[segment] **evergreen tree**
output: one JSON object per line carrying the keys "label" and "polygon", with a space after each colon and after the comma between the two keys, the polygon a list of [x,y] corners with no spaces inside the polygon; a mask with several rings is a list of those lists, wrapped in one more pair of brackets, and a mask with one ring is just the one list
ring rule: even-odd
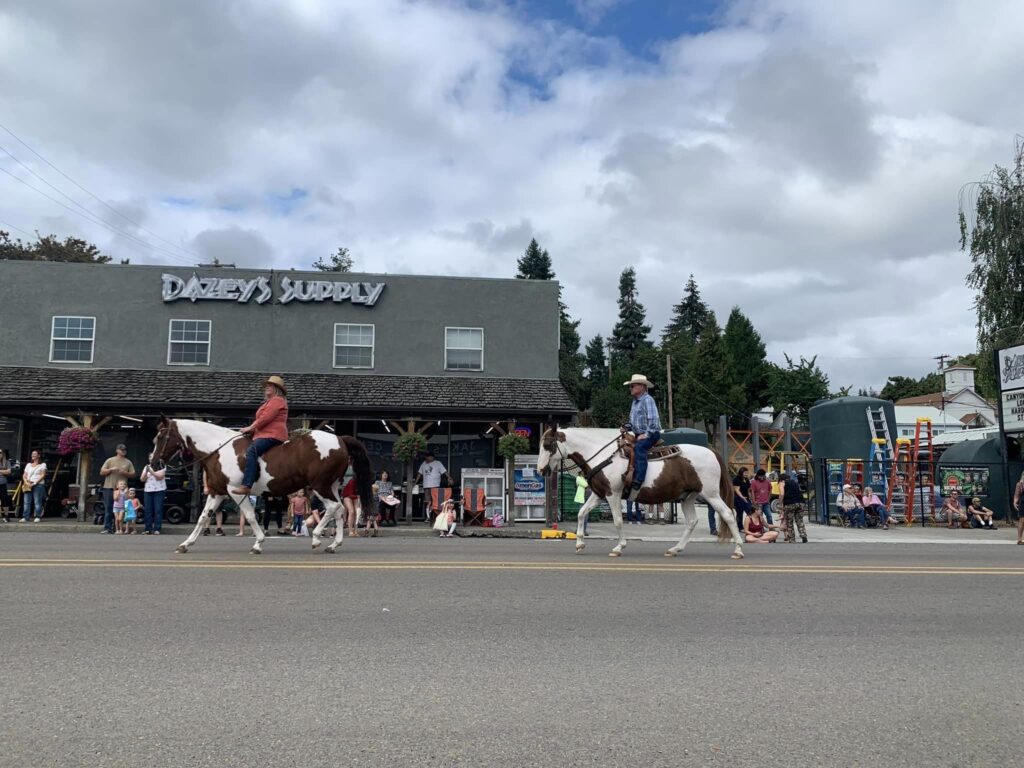
{"label": "evergreen tree", "polygon": [[941,392],[944,388],[944,377],[939,373],[932,373],[918,379],[902,376],[889,376],[879,396],[883,399],[887,399],[895,401],[906,398]]}
{"label": "evergreen tree", "polygon": [[595,392],[608,384],[608,371],[604,348],[604,340],[599,333],[589,341],[584,352],[584,364],[587,371],[587,380],[591,391]]}
{"label": "evergreen tree", "polygon": [[[761,408],[767,399],[768,369],[765,346],[762,339],[750,321],[738,307],[733,307],[723,333],[723,345],[727,375],[733,390],[729,399],[738,405],[738,410],[750,415]],[[730,419],[734,427],[742,429],[750,428],[747,419],[732,413]]]}
{"label": "evergreen tree", "polygon": [[693,356],[693,360],[684,385],[686,416],[697,421],[703,421],[709,434],[713,433],[719,414],[734,415],[737,405],[739,387],[734,387],[730,380],[726,362],[726,354],[721,331],[714,313],[709,311]]}
{"label": "evergreen tree", "polygon": [[323,258],[319,258],[312,266],[318,270],[328,272],[348,273],[352,271],[354,264],[354,259],[347,248],[343,247],[339,247],[335,253],[330,256],[328,261],[324,262]]}
{"label": "evergreen tree", "polygon": [[523,256],[518,259],[516,279],[552,280],[556,278],[552,266],[552,261],[547,249],[541,249],[535,237],[530,242],[525,251]]}
{"label": "evergreen tree", "polygon": [[[993,362],[994,350],[1024,342],[1024,139],[1018,139],[1012,168],[996,167],[987,178],[965,187],[962,192],[959,216],[962,250],[970,250],[972,267],[967,277],[967,285],[977,291],[975,302],[977,312],[978,364],[977,381],[979,390],[991,393],[998,391],[998,375]],[[966,193],[973,193],[973,211],[965,213]],[[968,227],[967,215],[973,215],[973,225]]]}
{"label": "evergreen tree", "polygon": [[646,311],[638,299],[635,268],[629,266],[621,273],[619,281],[619,319],[614,328],[609,345],[613,366],[624,366],[628,368],[637,352],[641,347],[649,345],[648,337],[652,328],[646,324]]}
{"label": "evergreen tree", "polygon": [[673,314],[669,323],[662,332],[662,340],[666,341],[684,335],[688,336],[694,342],[698,341],[702,330],[709,318],[711,311],[701,298],[699,289],[692,273],[691,273],[684,289],[684,295],[681,301],[673,307]]}

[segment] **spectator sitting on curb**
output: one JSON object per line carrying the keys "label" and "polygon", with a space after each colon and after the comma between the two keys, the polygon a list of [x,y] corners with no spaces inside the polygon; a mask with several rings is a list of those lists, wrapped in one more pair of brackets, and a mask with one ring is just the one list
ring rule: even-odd
{"label": "spectator sitting on curb", "polygon": [[993,511],[983,506],[980,497],[973,497],[966,510],[968,521],[972,528],[983,528],[994,529],[998,528],[993,524]]}
{"label": "spectator sitting on curb", "polygon": [[777,526],[767,523],[759,506],[754,506],[745,518],[744,525],[745,541],[748,543],[772,543],[776,541],[778,537],[778,533]]}
{"label": "spectator sitting on curb", "polygon": [[961,504],[958,491],[951,490],[949,495],[945,500],[940,513],[945,514],[948,528],[955,528],[959,524],[967,524],[967,515]]}

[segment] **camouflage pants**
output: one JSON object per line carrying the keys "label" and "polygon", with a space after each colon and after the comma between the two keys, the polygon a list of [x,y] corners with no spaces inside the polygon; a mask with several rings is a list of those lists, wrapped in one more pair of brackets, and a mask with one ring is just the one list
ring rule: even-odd
{"label": "camouflage pants", "polygon": [[798,529],[801,536],[806,538],[806,532],[804,518],[804,506],[802,503],[785,505],[783,517],[785,528],[785,540],[788,542],[795,542],[796,538],[795,534]]}

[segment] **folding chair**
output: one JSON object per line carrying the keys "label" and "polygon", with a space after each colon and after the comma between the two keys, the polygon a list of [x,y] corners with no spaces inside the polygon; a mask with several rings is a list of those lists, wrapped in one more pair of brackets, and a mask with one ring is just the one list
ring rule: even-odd
{"label": "folding chair", "polygon": [[451,488],[433,488],[426,489],[427,493],[426,500],[428,505],[427,516],[428,521],[432,524],[437,514],[440,510],[444,502],[452,498],[453,492]]}
{"label": "folding chair", "polygon": [[478,488],[474,489],[468,488],[464,491],[462,503],[463,513],[463,525],[483,525],[487,505],[485,488]]}

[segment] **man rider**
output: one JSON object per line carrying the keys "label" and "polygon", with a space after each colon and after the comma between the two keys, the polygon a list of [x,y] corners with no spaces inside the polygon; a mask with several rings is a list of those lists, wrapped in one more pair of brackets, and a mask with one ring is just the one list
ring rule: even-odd
{"label": "man rider", "polygon": [[643,374],[634,374],[624,385],[629,387],[630,393],[634,399],[630,412],[629,422],[623,426],[623,432],[630,431],[637,435],[634,447],[634,467],[631,487],[628,498],[635,501],[646,475],[649,451],[661,438],[661,425],[657,405],[647,390],[654,385]]}

